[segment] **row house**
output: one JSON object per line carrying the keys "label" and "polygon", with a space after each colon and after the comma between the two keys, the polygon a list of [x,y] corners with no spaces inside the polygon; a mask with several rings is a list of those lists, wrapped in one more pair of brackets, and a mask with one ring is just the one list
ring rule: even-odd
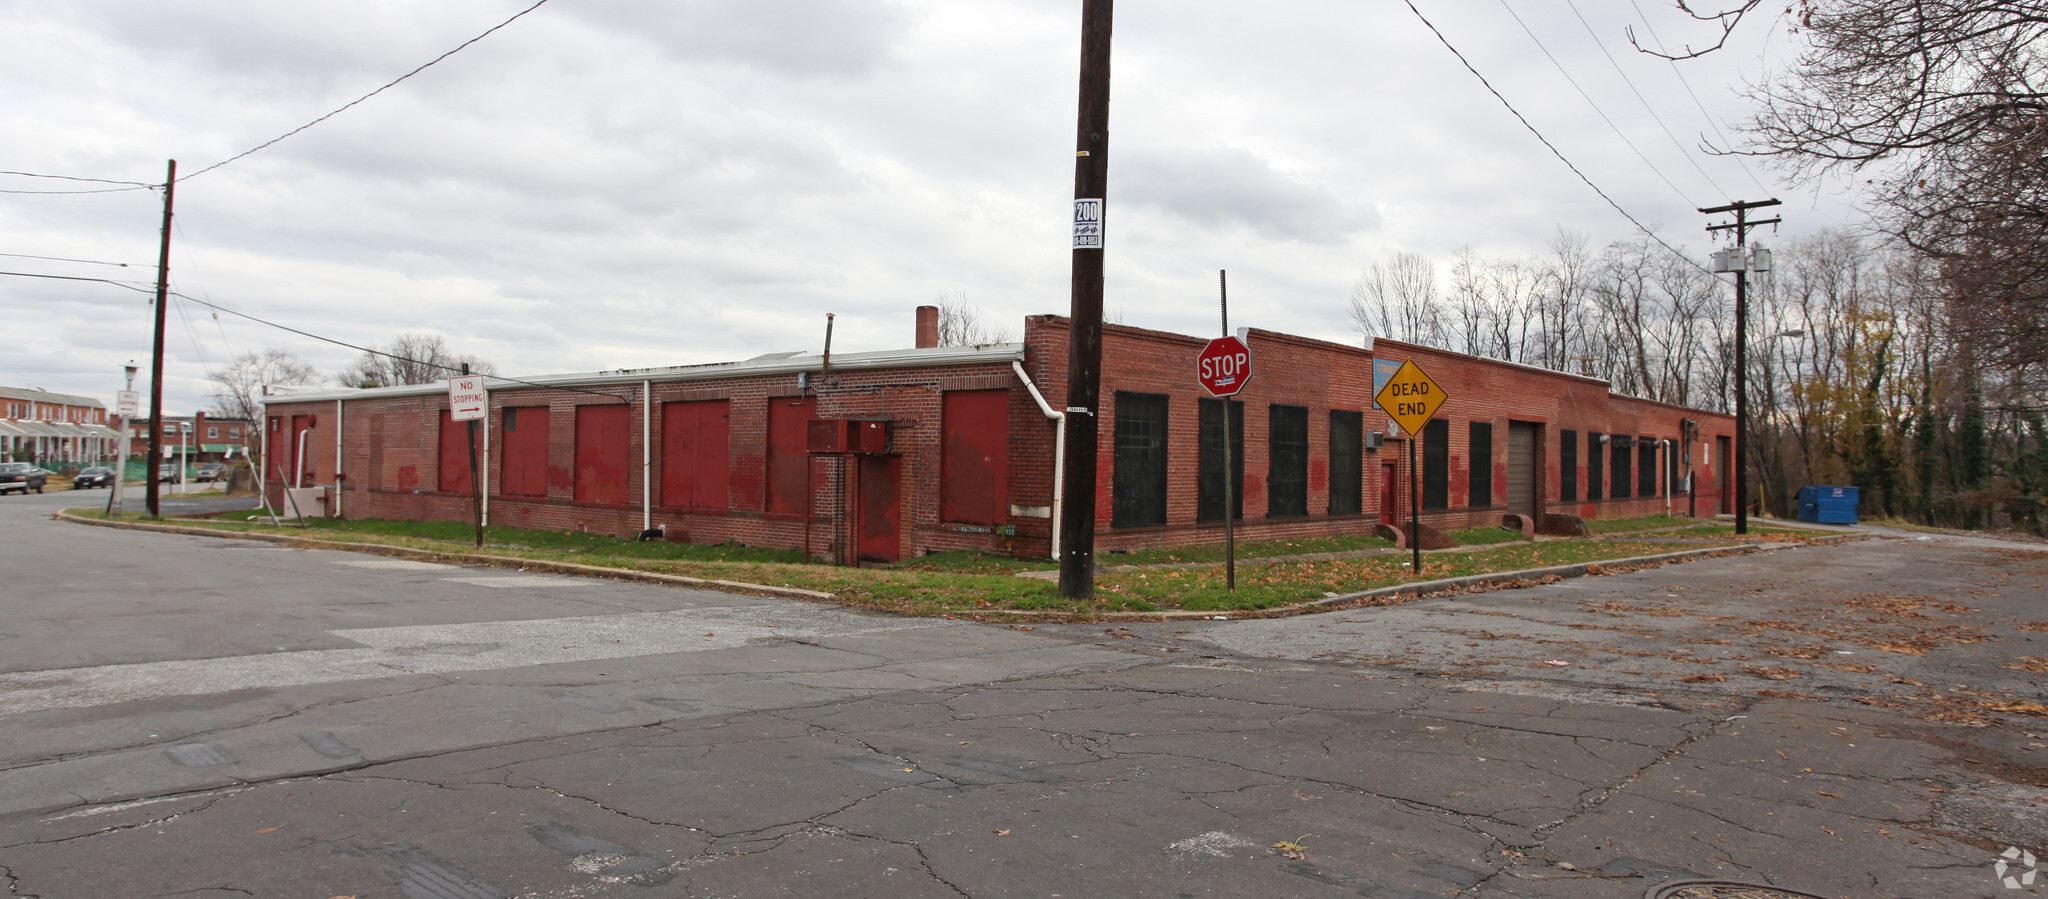
{"label": "row house", "polygon": [[107,426],[107,411],[100,401],[86,397],[25,388],[0,387],[0,459],[34,462],[46,468],[90,465],[111,460],[118,449],[119,433]]}

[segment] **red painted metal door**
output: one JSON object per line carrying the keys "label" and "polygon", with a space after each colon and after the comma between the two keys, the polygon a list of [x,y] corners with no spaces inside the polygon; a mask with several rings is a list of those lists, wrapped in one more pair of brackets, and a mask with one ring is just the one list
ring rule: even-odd
{"label": "red painted metal door", "polygon": [[663,409],[662,503],[669,506],[723,511],[727,505],[729,475],[728,470],[729,404],[727,400],[666,403]]}
{"label": "red painted metal door", "polygon": [[1008,512],[1006,491],[1009,444],[1008,421],[1010,395],[1008,390],[947,391],[943,397],[940,515],[942,521],[994,525],[1004,523]]}
{"label": "red painted metal door", "polygon": [[576,503],[622,505],[631,503],[631,406],[620,404],[587,404],[576,407],[573,498]]}
{"label": "red painted metal door", "polygon": [[1379,521],[1383,524],[1393,525],[1397,523],[1398,505],[1398,493],[1397,464],[1382,463],[1382,479]]}
{"label": "red painted metal door", "polygon": [[859,456],[858,524],[859,544],[857,557],[860,561],[893,562],[900,558],[900,458],[895,456]]}
{"label": "red painted metal door", "polygon": [[769,515],[794,517],[809,514],[811,507],[810,456],[807,443],[808,423],[815,418],[816,400],[812,398],[778,397],[768,400],[767,470],[766,511]]}

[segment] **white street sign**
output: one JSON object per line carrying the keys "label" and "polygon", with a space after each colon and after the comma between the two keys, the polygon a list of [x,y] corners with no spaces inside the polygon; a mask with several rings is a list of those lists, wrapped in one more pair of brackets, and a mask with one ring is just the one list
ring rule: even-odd
{"label": "white street sign", "polygon": [[484,418],[488,402],[488,394],[484,385],[485,378],[481,374],[448,379],[451,417],[455,421],[479,420]]}
{"label": "white street sign", "polygon": [[137,416],[139,407],[139,392],[129,390],[117,392],[117,403],[116,414],[125,418]]}

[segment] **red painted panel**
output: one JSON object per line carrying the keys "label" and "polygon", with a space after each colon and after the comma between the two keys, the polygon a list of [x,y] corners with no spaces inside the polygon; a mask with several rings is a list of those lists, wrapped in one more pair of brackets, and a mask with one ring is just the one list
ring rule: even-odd
{"label": "red painted panel", "polygon": [[285,420],[282,416],[270,416],[269,423],[268,451],[270,456],[268,467],[269,472],[268,479],[280,483],[289,483],[292,464],[288,461],[291,457],[289,438],[284,430]]}
{"label": "red painted panel", "polygon": [[765,512],[772,515],[804,515],[810,511],[809,479],[808,422],[815,417],[815,399],[780,397],[768,399],[767,470],[767,499]]}
{"label": "red painted panel", "polygon": [[728,400],[693,402],[670,402],[663,406],[662,504],[670,506],[714,510],[727,508],[728,456],[730,420]]}
{"label": "red painted panel", "polygon": [[576,406],[574,501],[578,503],[605,504],[628,504],[632,502],[630,480],[632,417],[633,406],[624,404],[588,404]]}
{"label": "red painted panel", "polygon": [[503,446],[501,450],[501,494],[511,496],[545,496],[547,492],[548,439],[550,411],[546,406],[508,407],[501,412],[503,422]]}
{"label": "red painted panel", "polygon": [[449,410],[440,410],[437,489],[442,492],[469,495],[473,489],[468,422],[455,422]]}
{"label": "red painted panel", "polygon": [[1379,523],[1391,525],[1396,524],[1396,516],[1399,510],[1398,471],[1396,464],[1382,463],[1382,484]]}
{"label": "red painted panel", "polygon": [[861,561],[894,562],[900,558],[900,456],[860,456],[859,461],[860,470],[859,499],[860,532],[858,557]]}
{"label": "red painted panel", "polygon": [[1006,520],[1009,440],[1008,429],[1009,392],[1005,390],[947,391],[943,397],[942,450],[940,495],[942,521],[996,525]]}

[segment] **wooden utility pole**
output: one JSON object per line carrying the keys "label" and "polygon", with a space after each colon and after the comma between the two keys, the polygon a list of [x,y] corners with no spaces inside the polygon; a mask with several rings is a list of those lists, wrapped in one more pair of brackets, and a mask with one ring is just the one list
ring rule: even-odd
{"label": "wooden utility pole", "polygon": [[1735,498],[1735,533],[1748,534],[1747,498],[1748,490],[1746,443],[1749,428],[1746,389],[1746,284],[1749,265],[1746,249],[1746,235],[1749,228],[1761,225],[1779,223],[1781,217],[1752,222],[1745,220],[1748,209],[1781,205],[1777,198],[1763,201],[1741,201],[1717,207],[1698,209],[1701,213],[1709,215],[1732,211],[1736,217],[1735,223],[1708,226],[1708,233],[1734,229],[1737,251],[1743,254],[1742,266],[1736,269],[1736,347],[1735,391],[1737,428],[1734,436]]}
{"label": "wooden utility pole", "polygon": [[1105,215],[1112,17],[1112,0],[1083,0],[1075,173],[1069,358],[1066,409],[1068,416],[1062,508],[1059,585],[1062,596],[1073,599],[1093,599],[1102,332]]}
{"label": "wooden utility pole", "polygon": [[164,192],[161,240],[155,301],[154,334],[151,383],[150,450],[146,470],[146,507],[151,518],[160,517],[161,464],[164,410],[163,401],[163,374],[168,286],[168,257],[171,244],[174,189],[176,181],[176,161],[169,159]]}
{"label": "wooden utility pole", "polygon": [[[481,505],[482,489],[478,469],[477,444],[477,434],[478,422],[475,418],[465,421],[468,445],[468,460],[471,479],[472,509],[475,528],[475,546],[482,548],[484,541],[484,528],[482,520]],[[465,362],[460,365],[460,376],[467,378],[471,373],[470,363]],[[488,400],[484,406],[488,411]]]}

